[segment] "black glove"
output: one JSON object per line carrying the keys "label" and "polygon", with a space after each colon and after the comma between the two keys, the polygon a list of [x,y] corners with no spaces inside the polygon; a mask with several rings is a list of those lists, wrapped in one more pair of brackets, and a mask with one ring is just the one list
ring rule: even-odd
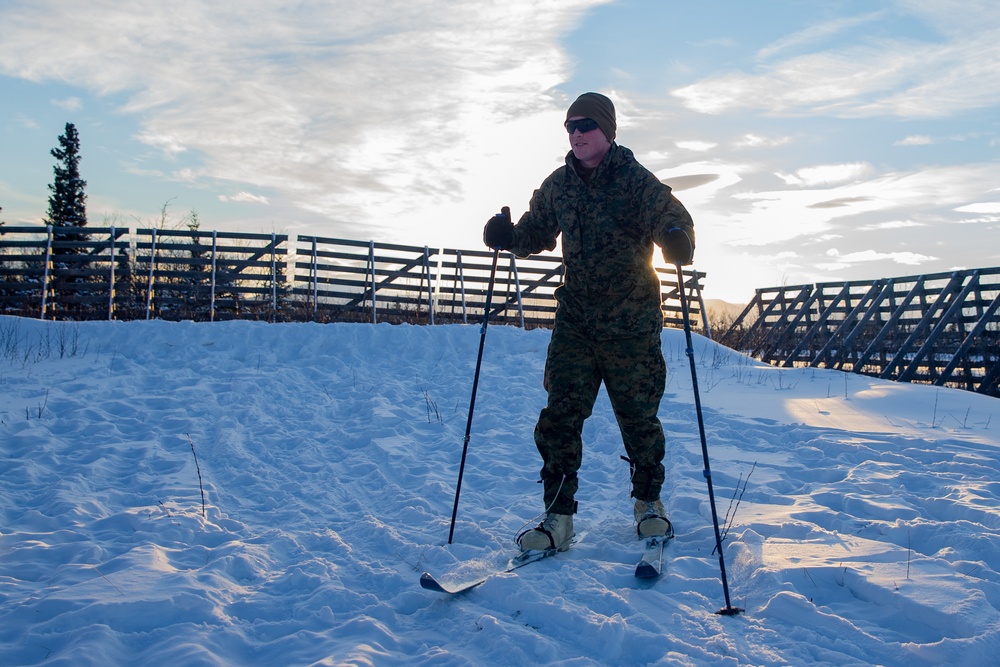
{"label": "black glove", "polygon": [[669,229],[663,248],[663,255],[665,260],[669,263],[674,264],[689,265],[693,262],[694,247],[688,234],[683,229],[677,228]]}
{"label": "black glove", "polygon": [[505,215],[501,214],[496,214],[487,223],[484,229],[483,236],[483,241],[488,247],[499,250],[507,249],[513,244],[513,225]]}

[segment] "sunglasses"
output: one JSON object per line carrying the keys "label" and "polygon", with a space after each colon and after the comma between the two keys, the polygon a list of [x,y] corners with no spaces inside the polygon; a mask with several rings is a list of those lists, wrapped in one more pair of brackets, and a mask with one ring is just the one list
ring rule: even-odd
{"label": "sunglasses", "polygon": [[589,118],[584,118],[577,120],[567,120],[565,123],[566,130],[571,135],[575,133],[578,129],[582,133],[586,133],[599,128],[599,126],[597,122]]}

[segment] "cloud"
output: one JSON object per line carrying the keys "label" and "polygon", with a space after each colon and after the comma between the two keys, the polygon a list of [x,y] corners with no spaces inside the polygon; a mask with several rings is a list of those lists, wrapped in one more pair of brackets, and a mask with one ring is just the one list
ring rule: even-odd
{"label": "cloud", "polygon": [[[315,3],[278,3],[265,0],[231,3],[94,0],[77,2],[70,22],[62,0],[7,1],[0,29],[0,74],[34,81],[63,82],[124,101],[119,110],[138,119],[137,139],[179,164],[175,174],[224,191],[233,184],[275,192],[326,218],[370,220],[403,215],[416,208],[441,207],[464,200],[473,182],[500,180],[498,160],[478,160],[484,151],[498,153],[530,148],[535,132],[510,133],[526,119],[549,128],[553,111],[565,109],[565,101],[551,91],[564,80],[569,65],[558,41],[592,7],[606,0],[560,0],[540,12],[535,1],[515,0],[506,3],[386,1],[366,4],[343,0]],[[557,155],[565,149],[564,138],[551,131]]]}
{"label": "cloud", "polygon": [[897,146],[918,146],[929,145],[935,143],[931,137],[923,135],[913,135],[905,137],[905,138],[894,143]]}
{"label": "cloud", "polygon": [[706,152],[713,149],[718,145],[716,142],[691,140],[689,141],[677,141],[676,144],[678,148],[695,152]]}
{"label": "cloud", "polygon": [[869,201],[870,197],[843,197],[816,203],[809,205],[809,208],[836,208],[848,206]]}
{"label": "cloud", "polygon": [[269,203],[268,198],[261,196],[252,194],[244,191],[241,191],[236,194],[229,196],[223,195],[219,195],[218,198],[220,201],[241,202],[256,203],[265,205]]}
{"label": "cloud", "polygon": [[781,137],[773,138],[765,137],[751,133],[745,135],[733,143],[736,148],[748,148],[771,147],[787,144],[791,140],[787,137]]}
{"label": "cloud", "polygon": [[51,103],[57,107],[67,111],[77,111],[83,108],[82,100],[74,96],[63,99],[52,99]]}
{"label": "cloud", "polygon": [[840,183],[860,178],[871,172],[872,168],[869,164],[861,162],[854,163],[821,165],[799,169],[793,174],[777,174],[784,182],[790,185],[815,186]]}
{"label": "cloud", "polygon": [[850,253],[843,255],[835,248],[827,250],[827,256],[835,258],[837,262],[820,268],[826,268],[834,266],[841,268],[857,263],[882,261],[887,260],[900,264],[915,266],[939,258],[912,252],[890,252],[886,253],[869,250]]}
{"label": "cloud", "polygon": [[980,202],[959,207],[955,209],[955,211],[972,213],[995,214],[1000,213],[1000,202]]}
{"label": "cloud", "polygon": [[34,130],[39,129],[39,124],[36,120],[21,113],[17,113],[14,118],[16,124],[22,128]]}
{"label": "cloud", "polygon": [[654,172],[659,179],[679,191],[686,191],[683,200],[687,207],[699,207],[719,196],[720,191],[742,181],[741,172],[748,168],[742,165],[720,162],[704,162],[688,163]]}
{"label": "cloud", "polygon": [[692,174],[688,175],[683,175],[673,176],[664,180],[674,191],[681,191],[699,187],[714,182],[720,178],[720,174]]}
{"label": "cloud", "polygon": [[859,231],[872,231],[891,230],[918,227],[927,227],[926,223],[917,222],[912,220],[891,220],[889,221],[875,223],[858,227]]}
{"label": "cloud", "polygon": [[947,143],[954,143],[970,141],[982,141],[985,137],[985,133],[979,130],[972,132],[953,134],[946,136],[911,135],[904,138],[893,143],[893,146],[918,146],[939,145]]}
{"label": "cloud", "polygon": [[[688,108],[708,115],[758,108],[780,116],[816,113],[839,117],[893,116],[911,118],[935,118],[976,109],[988,108],[1000,103],[1000,70],[993,64],[1000,60],[1000,28],[995,21],[981,19],[995,16],[995,6],[983,0],[971,3],[952,1],[932,3],[916,0],[899,3],[893,13],[883,12],[863,14],[813,26],[761,49],[752,71],[717,74],[671,92]],[[935,40],[884,36],[897,22],[915,20],[925,24],[935,35]],[[840,40],[836,45],[815,37],[836,34],[849,27],[851,39]]]}
{"label": "cloud", "polygon": [[[803,239],[814,239],[822,235],[839,232],[838,225],[854,230],[901,219],[921,220],[933,218],[936,224],[962,222],[954,213],[954,208],[968,205],[993,186],[995,179],[995,164],[986,163],[951,167],[925,168],[910,172],[890,173],[828,187],[819,187],[740,191],[729,195],[731,199],[746,202],[746,210],[740,211],[730,208],[718,222],[719,229],[725,230],[725,243],[735,246],[768,246],[776,244],[801,243]],[[751,167],[742,167],[742,173],[749,178]],[[695,173],[711,173],[702,168]],[[662,180],[665,174],[657,173]]]}
{"label": "cloud", "polygon": [[886,12],[881,11],[860,15],[828,20],[782,38],[759,50],[756,57],[760,60],[766,60],[774,58],[786,51],[813,48],[816,44],[836,35],[849,31],[855,31],[858,27],[868,23],[872,23],[886,16]]}
{"label": "cloud", "polygon": [[[760,286],[865,279],[918,272],[912,269],[942,271],[959,257],[976,266],[991,266],[997,254],[983,245],[983,238],[992,238],[988,219],[968,228],[961,225],[969,215],[954,209],[984,200],[982,194],[996,187],[994,162],[940,167],[918,167],[911,171],[870,174],[856,181],[825,186],[765,188],[760,185],[779,180],[764,172],[763,164],[747,163],[737,165],[721,162],[696,163],[656,173],[669,184],[673,176],[720,174],[724,177],[678,194],[694,217],[701,255],[698,260],[699,270],[707,271],[713,295],[724,289],[736,291],[738,285]],[[815,207],[824,202],[840,202],[841,206]],[[837,249],[836,256],[825,254],[831,246]]]}

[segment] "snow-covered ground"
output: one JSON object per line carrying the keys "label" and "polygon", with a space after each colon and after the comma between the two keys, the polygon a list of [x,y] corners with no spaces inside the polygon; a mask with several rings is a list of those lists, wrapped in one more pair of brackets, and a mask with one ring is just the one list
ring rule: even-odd
{"label": "snow-covered ground", "polygon": [[532,428],[544,398],[540,377],[549,332],[489,327],[454,543],[447,541],[480,332],[479,326],[135,322],[68,323],[0,317],[0,665],[645,665],[991,665],[1000,653],[1000,402],[971,392],[886,382],[827,370],[771,368],[696,336],[695,352],[720,516],[728,517],[725,553],[733,604],[747,610],[737,618],[716,615],[724,602],[682,331],[664,331],[662,345],[671,370],[661,413],[668,435],[666,503],[679,535],[670,543],[668,572],[652,583],[634,579],[636,543],[620,436],[604,392],[586,428],[577,530],[586,534],[574,549],[451,598],[421,589],[418,575],[488,568],[513,555],[513,537],[542,511]]}

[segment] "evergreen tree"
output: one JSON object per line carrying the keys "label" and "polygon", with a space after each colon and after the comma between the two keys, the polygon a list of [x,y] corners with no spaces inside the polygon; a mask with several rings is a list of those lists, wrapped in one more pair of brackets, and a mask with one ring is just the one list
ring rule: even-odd
{"label": "evergreen tree", "polygon": [[80,178],[79,170],[80,154],[80,145],[78,132],[72,123],[66,123],[65,132],[59,139],[60,148],[51,149],[51,155],[61,162],[54,167],[54,183],[48,186],[52,194],[48,200],[49,206],[46,223],[55,226],[68,226],[83,227],[87,225],[86,208],[86,195],[84,191],[87,182]]}

